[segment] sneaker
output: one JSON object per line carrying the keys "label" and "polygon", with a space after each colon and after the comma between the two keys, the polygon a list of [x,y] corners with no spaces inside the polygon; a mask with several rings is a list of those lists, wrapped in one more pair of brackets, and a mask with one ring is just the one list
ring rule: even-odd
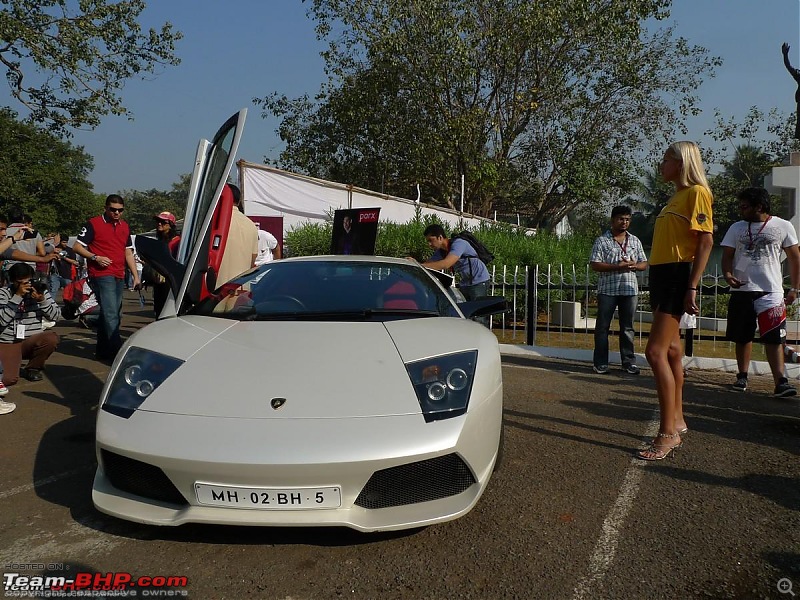
{"label": "sneaker", "polygon": [[732,389],[736,391],[743,392],[747,390],[747,375],[738,374],[737,377],[736,382],[732,385]]}
{"label": "sneaker", "polygon": [[623,366],[623,371],[627,373],[632,375],[636,375],[640,374],[640,368],[633,364],[629,364],[631,365]]}
{"label": "sneaker", "polygon": [[23,377],[29,381],[33,381],[34,382],[43,380],[43,376],[40,369],[30,368],[25,368],[22,373]]}
{"label": "sneaker", "polygon": [[16,409],[16,405],[10,402],[0,401],[0,414],[7,414],[12,412]]}
{"label": "sneaker", "polygon": [[593,366],[593,371],[598,374],[608,374],[609,372],[609,367],[606,365],[603,365],[599,366]]}
{"label": "sneaker", "polygon": [[773,395],[776,397],[789,397],[797,395],[797,390],[789,384],[787,378],[782,378],[776,387]]}
{"label": "sneaker", "polygon": [[57,322],[44,319],[42,321],[42,329],[48,329],[53,327],[57,324],[55,323]]}
{"label": "sneaker", "polygon": [[9,391],[7,387],[0,381],[0,397],[7,395]]}

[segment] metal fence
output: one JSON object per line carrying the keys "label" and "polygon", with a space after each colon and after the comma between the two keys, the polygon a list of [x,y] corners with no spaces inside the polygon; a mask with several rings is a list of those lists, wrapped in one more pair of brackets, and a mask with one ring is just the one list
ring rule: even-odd
{"label": "metal fence", "polygon": [[[491,268],[492,294],[506,297],[509,302],[510,312],[492,319],[493,329],[501,331],[505,342],[541,346],[556,345],[593,348],[594,318],[596,311],[597,274],[586,265],[547,264],[543,265]],[[698,305],[700,309],[696,330],[684,332],[687,342],[687,354],[734,358],[734,345],[725,339],[727,308],[730,289],[717,265],[714,269],[703,274]],[[639,285],[638,307],[635,326],[638,346],[645,346],[651,318],[649,299],[649,269],[636,275]],[[787,322],[787,343],[796,344],[799,337],[800,324],[796,306],[789,306]],[[754,359],[758,358],[761,351],[754,348]],[[612,328],[613,333],[617,322],[613,321]]]}

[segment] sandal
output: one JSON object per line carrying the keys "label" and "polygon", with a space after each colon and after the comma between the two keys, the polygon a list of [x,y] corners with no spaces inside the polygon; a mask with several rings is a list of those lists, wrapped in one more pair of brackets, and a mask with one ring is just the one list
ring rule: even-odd
{"label": "sandal", "polygon": [[649,461],[658,461],[667,458],[675,450],[681,448],[683,442],[682,441],[675,445],[668,447],[655,445],[658,438],[664,438],[671,439],[676,438],[680,439],[680,433],[670,434],[658,433],[656,437],[646,449],[639,451],[636,455],[639,459]]}

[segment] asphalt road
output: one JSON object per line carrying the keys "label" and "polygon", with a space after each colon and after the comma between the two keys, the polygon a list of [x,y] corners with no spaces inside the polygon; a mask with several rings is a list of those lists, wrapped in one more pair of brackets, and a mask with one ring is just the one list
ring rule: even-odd
{"label": "asphalt road", "polygon": [[[344,529],[284,529],[193,526],[162,528],[134,524],[104,516],[93,508],[90,495],[94,466],[93,431],[97,399],[109,367],[92,360],[93,332],[59,324],[62,343],[40,383],[21,382],[8,397],[19,405],[13,414],[0,416],[0,573],[55,576],[81,572],[127,572],[134,576],[187,576],[188,586],[162,590],[195,598],[337,599],[654,598],[677,599],[792,598],[778,591],[778,582],[785,577],[800,594],[800,400],[770,399],[771,381],[751,377],[753,390],[741,395],[726,390],[732,375],[706,371],[691,372],[686,388],[689,434],[683,449],[671,460],[644,464],[631,456],[655,430],[657,414],[653,381],[647,369],[639,376],[595,375],[586,364],[554,359],[506,357],[504,361],[506,446],[504,463],[476,508],[460,520],[415,531],[367,535]],[[131,293],[125,303],[124,330],[129,333],[148,320]]]}

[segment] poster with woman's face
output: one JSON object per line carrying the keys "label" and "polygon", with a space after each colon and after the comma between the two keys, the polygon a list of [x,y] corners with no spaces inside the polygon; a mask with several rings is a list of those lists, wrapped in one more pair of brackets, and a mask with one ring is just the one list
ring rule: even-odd
{"label": "poster with woman's face", "polygon": [[333,229],[331,247],[331,254],[352,255],[374,255],[378,224],[379,208],[360,208],[358,209],[344,209],[336,210],[334,214]]}

